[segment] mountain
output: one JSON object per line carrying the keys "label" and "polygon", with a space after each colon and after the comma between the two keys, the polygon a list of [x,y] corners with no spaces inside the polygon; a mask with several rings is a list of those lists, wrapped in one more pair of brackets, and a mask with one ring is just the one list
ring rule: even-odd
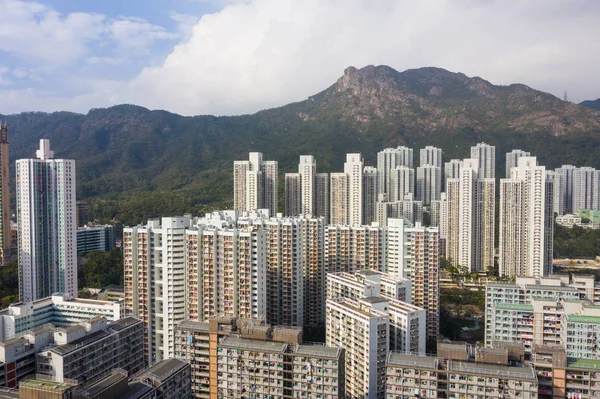
{"label": "mountain", "polygon": [[593,100],[587,100],[580,103],[578,104],[580,105],[600,111],[600,97],[599,99]]}
{"label": "mountain", "polygon": [[377,151],[389,146],[407,145],[419,148],[429,144],[443,148],[445,159],[468,157],[470,146],[481,140],[496,145],[498,176],[504,175],[504,153],[514,148],[523,148],[538,156],[541,163],[553,168],[564,163],[600,167],[600,112],[561,100],[553,96],[522,85],[496,86],[480,78],[435,68],[423,68],[399,72],[387,66],[369,66],[361,69],[350,67],[331,87],[303,101],[249,115],[226,117],[205,116],[185,117],[164,111],[152,111],[133,105],[121,105],[105,109],[93,109],[86,115],[64,112],[48,113],[25,113],[8,116],[12,159],[34,156],[40,137],[49,138],[57,157],[77,159],[78,199],[90,199],[92,214],[104,218],[116,217],[127,224],[138,223],[148,217],[187,212],[198,212],[215,207],[230,207],[232,203],[232,162],[236,159],[246,159],[248,151],[262,151],[266,159],[279,160],[280,175],[295,171],[299,154],[314,154],[320,171],[340,171],[346,152],[362,152],[368,164],[375,164]]}

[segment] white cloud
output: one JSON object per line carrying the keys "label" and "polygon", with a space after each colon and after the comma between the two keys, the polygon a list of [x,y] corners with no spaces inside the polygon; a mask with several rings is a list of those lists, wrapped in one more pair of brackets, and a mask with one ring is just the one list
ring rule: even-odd
{"label": "white cloud", "polygon": [[600,3],[589,1],[545,0],[528,1],[422,0],[418,2],[411,0],[255,0],[227,6],[218,13],[203,16],[194,27],[190,38],[176,46],[161,66],[144,69],[137,78],[120,90],[118,100],[188,114],[210,113],[227,114],[251,112],[305,98],[331,85],[348,65],[387,64],[399,70],[424,66],[436,66],[486,78],[497,84],[520,82],[559,94],[565,89],[580,99],[600,96],[600,75],[596,72],[600,66]]}
{"label": "white cloud", "polygon": [[177,33],[170,32],[160,26],[152,24],[145,20],[140,18],[130,17],[119,17],[108,25],[109,36],[114,42],[123,47],[128,48],[144,49],[157,40],[174,40],[180,38]]}
{"label": "white cloud", "polygon": [[40,3],[15,0],[1,0],[0,5],[0,15],[2,19],[0,26],[0,50],[12,54],[29,63],[42,62],[47,66],[68,64],[86,52],[86,42],[99,37],[103,30],[105,17],[99,14],[73,13],[63,16],[54,10]]}

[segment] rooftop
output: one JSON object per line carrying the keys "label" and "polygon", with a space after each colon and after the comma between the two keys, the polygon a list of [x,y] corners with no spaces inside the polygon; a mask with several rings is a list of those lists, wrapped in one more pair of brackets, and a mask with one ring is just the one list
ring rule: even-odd
{"label": "rooftop", "polygon": [[98,331],[94,332],[72,342],[71,343],[52,347],[49,350],[63,356],[67,355],[69,353],[100,340],[111,335],[102,329]]}
{"label": "rooftop", "polygon": [[373,296],[375,297],[366,297],[359,299],[362,301],[367,302],[373,304],[389,302],[389,299],[383,297],[377,296]]}
{"label": "rooftop", "polygon": [[469,373],[477,375],[483,375],[493,377],[507,377],[511,379],[523,379],[537,381],[537,378],[532,367],[515,367],[500,365],[478,363],[474,363],[452,360],[449,364],[448,372]]}
{"label": "rooftop", "polygon": [[423,368],[436,369],[440,359],[441,358],[428,356],[418,355],[413,355],[397,353],[392,352],[388,355],[387,364],[394,366],[400,366],[414,368]]}
{"label": "rooftop", "polygon": [[154,387],[149,386],[141,382],[132,382],[128,384],[128,389],[122,393],[122,398],[138,398],[143,397],[154,390]]}
{"label": "rooftop", "polygon": [[36,378],[32,378],[27,380],[22,380],[19,384],[20,387],[32,389],[37,390],[41,390],[49,392],[63,392],[73,387],[73,384],[59,382],[48,380],[44,380]]}
{"label": "rooftop", "polygon": [[576,287],[569,286],[551,285],[533,285],[529,284],[524,287],[527,289],[542,289],[554,291],[560,291],[565,292],[563,291],[572,292],[576,292],[578,291]]}
{"label": "rooftop", "polygon": [[533,310],[533,306],[529,304],[519,304],[501,303],[497,303],[496,305],[496,309],[507,310],[527,311],[532,312]]}
{"label": "rooftop", "polygon": [[594,316],[576,315],[570,314],[572,315],[567,315],[567,322],[583,323],[596,324],[600,324],[600,317],[598,316]]}
{"label": "rooftop", "polygon": [[120,331],[137,323],[143,323],[139,319],[132,317],[127,317],[115,321],[110,323],[109,326],[112,329],[116,331]]}
{"label": "rooftop", "polygon": [[193,331],[204,332],[208,333],[209,331],[209,324],[210,323],[187,320],[183,320],[177,325],[176,329],[181,330],[188,330]]}
{"label": "rooftop", "polygon": [[87,397],[94,397],[101,392],[123,380],[127,381],[128,376],[126,371],[122,370],[115,370],[117,369],[111,371],[108,375],[96,382],[88,386],[84,391]]}
{"label": "rooftop", "polygon": [[569,358],[568,357],[567,362],[568,367],[572,368],[593,369],[593,370],[600,369],[600,360],[594,359],[573,358]]}
{"label": "rooftop", "polygon": [[142,373],[139,378],[145,378],[147,377],[154,378],[159,381],[163,382],[171,376],[183,368],[189,365],[187,362],[177,359],[173,358],[169,358],[161,361],[157,363],[153,366],[149,368],[146,372]]}
{"label": "rooftop", "polygon": [[301,356],[312,357],[334,359],[332,360],[338,359],[341,353],[341,349],[336,347],[331,347],[319,345],[298,345],[296,348],[295,355]]}
{"label": "rooftop", "polygon": [[268,352],[284,352],[288,344],[287,343],[258,340],[235,337],[230,336],[222,339],[219,346],[221,348],[231,349],[248,350],[252,350]]}

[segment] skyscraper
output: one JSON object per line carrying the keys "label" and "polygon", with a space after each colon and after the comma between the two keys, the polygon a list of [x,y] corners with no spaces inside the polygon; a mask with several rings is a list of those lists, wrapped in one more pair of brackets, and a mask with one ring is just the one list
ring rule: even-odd
{"label": "skyscraper", "polygon": [[380,194],[384,193],[389,195],[390,185],[390,173],[394,168],[402,166],[409,168],[413,168],[413,149],[403,146],[396,148],[387,148],[377,154],[377,167],[379,180],[378,185],[378,193]]}
{"label": "skyscraper", "polygon": [[485,179],[486,178],[495,178],[495,146],[491,146],[487,144],[482,142],[477,144],[476,146],[471,147],[471,159],[477,159],[479,163],[478,167],[479,173],[478,171],[479,178]]}
{"label": "skyscraper", "polygon": [[394,168],[389,172],[390,176],[389,183],[389,190],[387,194],[389,202],[402,201],[406,194],[415,194],[414,188],[415,184],[415,180],[414,169],[404,166],[401,166]]}
{"label": "skyscraper", "polygon": [[552,181],[553,187],[553,212],[560,216],[565,214],[564,195],[564,190],[565,186],[563,174],[557,171],[546,171],[547,179]]}
{"label": "skyscraper", "polygon": [[10,213],[10,183],[9,160],[8,130],[5,122],[4,127],[0,122],[0,265],[5,265],[10,255],[11,249]]}
{"label": "skyscraper", "polygon": [[300,192],[300,206],[301,204],[300,213],[302,215],[308,215],[315,216],[316,206],[315,202],[316,202],[315,192],[316,188],[316,161],[312,155],[301,155],[299,160],[298,171],[300,178],[301,191]]}
{"label": "skyscraper", "polygon": [[512,151],[506,154],[506,178],[510,178],[510,173],[512,168],[517,166],[518,164],[518,159],[522,157],[529,157],[531,154],[528,152],[517,149],[513,149]]}
{"label": "skyscraper", "polygon": [[362,224],[368,225],[375,221],[376,217],[376,208],[378,192],[377,187],[377,168],[370,166],[365,166],[363,173],[363,209]]}
{"label": "skyscraper", "polygon": [[574,173],[577,168],[572,165],[563,165],[559,168],[555,169],[555,171],[561,173],[562,176],[561,181],[561,190],[563,198],[563,208],[565,214],[572,213],[574,212],[573,206],[574,194]]}
{"label": "skyscraper", "polygon": [[330,197],[329,182],[330,182],[328,173],[317,173],[315,181],[315,212],[314,216],[323,218],[326,224],[329,223],[330,207]]}
{"label": "skyscraper", "polygon": [[285,212],[287,216],[299,216],[302,212],[302,205],[303,196],[301,195],[302,191],[302,176],[298,173],[285,173]]}
{"label": "skyscraper", "polygon": [[518,166],[511,170],[511,179],[500,179],[500,210],[499,271],[500,275],[510,277],[521,276],[544,277],[552,272],[553,226],[553,193],[552,182],[547,178],[545,167],[537,165],[536,157],[521,157],[518,162]]}
{"label": "skyscraper", "polygon": [[21,301],[34,301],[48,296],[56,292],[64,292],[76,297],[78,294],[77,285],[76,200],[76,173],[74,160],[53,159],[54,152],[50,150],[50,140],[40,140],[40,148],[36,153],[38,159],[25,159],[16,161],[16,196],[18,229],[19,287]]}
{"label": "skyscraper", "polygon": [[441,168],[442,166],[442,150],[439,148],[431,146],[428,146],[420,150],[420,166],[422,167],[426,165],[430,165],[435,166]]}
{"label": "skyscraper", "polygon": [[573,199],[572,212],[574,213],[580,210],[588,209],[589,210],[596,210],[600,209],[600,171],[590,167],[582,167],[574,170],[573,179]]}
{"label": "skyscraper", "polygon": [[452,178],[459,178],[460,168],[460,166],[462,162],[462,160],[458,159],[453,159],[448,162],[445,163],[444,170],[444,175],[445,181]]}
{"label": "skyscraper", "polygon": [[278,193],[278,165],[277,161],[264,161],[262,153],[254,152],[250,152],[248,161],[234,161],[234,210],[242,212],[253,211],[259,209],[268,209],[273,216],[277,213]]}
{"label": "skyscraper", "polygon": [[419,224],[414,226],[402,219],[389,219],[387,229],[386,272],[401,278],[410,279],[412,283],[411,293],[412,297],[410,302],[414,305],[425,309],[427,314],[427,336],[431,338],[437,338],[439,327],[439,229],[432,227],[424,227]]}
{"label": "skyscraper", "polygon": [[346,161],[344,165],[344,172],[347,176],[348,186],[348,224],[353,225],[363,225],[363,203],[364,197],[363,184],[364,162],[360,153],[351,153],[346,155]]}
{"label": "skyscraper", "polygon": [[349,194],[349,183],[347,174],[343,173],[331,173],[330,176],[331,181],[330,188],[330,224],[337,225],[344,225],[349,224],[348,206],[349,204],[348,198]]}
{"label": "skyscraper", "polygon": [[492,269],[494,265],[495,197],[495,178],[480,178],[479,169],[480,160],[474,159],[464,159],[461,165],[459,179],[448,179],[446,192],[447,200],[447,226],[446,257],[456,266],[467,267],[470,272],[486,271]]}
{"label": "skyscraper", "polygon": [[441,167],[427,164],[417,168],[416,186],[416,200],[422,201],[425,206],[432,202],[440,199],[442,181],[441,176]]}

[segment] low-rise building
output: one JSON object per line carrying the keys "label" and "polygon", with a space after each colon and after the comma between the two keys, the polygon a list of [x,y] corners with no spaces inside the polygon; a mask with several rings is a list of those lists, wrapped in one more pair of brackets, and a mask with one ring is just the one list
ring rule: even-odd
{"label": "low-rise building", "polygon": [[124,309],[120,302],[73,298],[67,294],[58,294],[32,302],[22,302],[11,305],[6,309],[0,311],[0,341],[8,340],[25,331],[38,329],[46,324],[51,324],[58,327],[67,327],[75,323],[83,322],[100,316],[104,317],[109,321],[114,321],[122,318]]}
{"label": "low-rise building", "polygon": [[134,378],[134,381],[140,382],[146,385],[154,388],[155,392],[154,399],[187,399],[191,398],[191,384],[190,363],[181,360],[172,358],[163,360],[145,370]]}
{"label": "low-rise building", "polygon": [[121,368],[133,374],[143,368],[144,363],[143,352],[143,323],[137,319],[129,317],[107,324],[106,318],[100,318],[63,328],[56,328],[52,333],[52,341],[48,342],[48,346],[37,352],[37,373],[50,376],[60,382],[68,379],[83,382],[94,378],[114,368]]}
{"label": "low-rise building", "polygon": [[110,225],[103,225],[101,226],[86,226],[77,228],[77,250],[78,254],[85,254],[92,251],[109,252],[115,248],[115,243],[116,239],[114,226]]}

